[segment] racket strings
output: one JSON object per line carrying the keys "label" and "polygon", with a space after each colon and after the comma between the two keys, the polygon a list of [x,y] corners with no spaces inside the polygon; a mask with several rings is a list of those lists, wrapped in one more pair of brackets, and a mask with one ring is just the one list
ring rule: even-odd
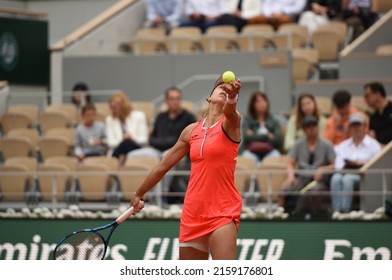
{"label": "racket strings", "polygon": [[62,260],[98,260],[103,258],[105,250],[105,243],[101,235],[95,232],[89,231],[82,231],[71,235],[64,240],[56,249],[54,253],[55,259]]}

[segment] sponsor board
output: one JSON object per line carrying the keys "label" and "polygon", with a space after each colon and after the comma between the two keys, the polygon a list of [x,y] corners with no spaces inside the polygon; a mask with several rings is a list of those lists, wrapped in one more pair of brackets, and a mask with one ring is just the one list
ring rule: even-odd
{"label": "sponsor board", "polygon": [[[389,233],[392,229],[392,224],[387,222],[298,222],[242,221],[237,241],[237,256],[239,260],[334,260],[338,259],[355,260],[391,260],[392,240]],[[99,226],[107,221],[99,220],[5,220],[0,220],[1,233],[0,238],[0,260],[49,260],[56,244],[63,236],[71,231],[82,228]],[[120,226],[112,237],[106,259],[121,260],[178,260],[178,228],[179,224],[177,220],[130,220]],[[89,251],[80,252],[76,250],[75,254],[89,254]],[[92,246],[89,250],[95,250]]]}

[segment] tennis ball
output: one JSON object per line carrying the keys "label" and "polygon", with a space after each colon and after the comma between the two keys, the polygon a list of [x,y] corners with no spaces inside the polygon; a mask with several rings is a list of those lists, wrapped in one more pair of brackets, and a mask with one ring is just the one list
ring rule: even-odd
{"label": "tennis ball", "polygon": [[223,82],[228,83],[234,82],[236,77],[235,78],[235,74],[231,71],[227,71],[223,73],[222,78]]}

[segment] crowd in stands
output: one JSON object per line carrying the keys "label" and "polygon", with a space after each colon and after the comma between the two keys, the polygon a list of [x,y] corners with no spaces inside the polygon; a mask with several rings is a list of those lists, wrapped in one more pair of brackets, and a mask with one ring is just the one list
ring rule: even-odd
{"label": "crowd in stands", "polygon": [[262,0],[169,0],[147,0],[146,27],[163,27],[169,33],[171,28],[181,26],[195,26],[200,28],[203,33],[211,26],[224,25],[233,25],[240,32],[245,25],[258,24],[268,24],[272,26],[274,30],[278,30],[279,26],[286,23],[298,23],[308,28],[311,35],[318,27],[331,21],[342,21],[353,27],[353,38],[357,37],[359,34],[368,28],[377,20],[376,4],[375,0]]}
{"label": "crowd in stands", "polygon": [[[351,104],[351,93],[345,90],[337,90],[332,97],[333,110],[329,116],[320,111],[313,93],[304,93],[299,96],[285,126],[269,111],[270,104],[267,93],[257,91],[252,94],[248,102],[248,110],[242,119],[241,130],[242,138],[239,150],[239,156],[253,160],[256,165],[261,165],[269,158],[278,158],[283,155],[287,156],[287,176],[281,187],[279,203],[291,214],[322,213],[333,211],[350,212],[354,192],[359,189],[360,176],[351,170],[358,169],[378,154],[385,145],[392,141],[392,101],[389,100],[383,84],[374,82],[363,85],[363,97],[371,111],[362,111]],[[72,103],[80,110],[81,119],[75,126],[75,137],[73,155],[82,165],[88,157],[104,156],[115,159],[118,166],[123,166],[127,159],[143,156],[152,157],[160,160],[175,143],[183,129],[188,125],[200,119],[193,113],[181,107],[182,93],[177,87],[170,87],[164,92],[166,109],[158,113],[152,126],[148,122],[145,112],[134,109],[131,101],[125,93],[121,92],[114,93],[108,100],[109,113],[103,121],[97,121],[97,108],[88,92],[88,85],[79,82],[75,87]],[[176,176],[166,175],[163,181],[164,191],[185,192],[188,178],[184,176]],[[189,170],[190,164],[188,156],[172,170]],[[321,195],[323,191],[330,191],[330,196]],[[81,108],[81,99],[86,100]],[[306,192],[299,194],[306,187]]]}

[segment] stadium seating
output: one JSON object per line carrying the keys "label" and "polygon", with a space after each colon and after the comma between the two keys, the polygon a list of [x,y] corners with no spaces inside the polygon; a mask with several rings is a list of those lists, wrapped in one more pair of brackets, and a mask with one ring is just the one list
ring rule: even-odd
{"label": "stadium seating", "polygon": [[40,157],[40,161],[45,161],[47,158],[57,156],[66,156],[70,154],[70,143],[67,138],[60,136],[44,136],[46,137],[40,139],[38,143],[39,153]]}
{"label": "stadium seating", "polygon": [[39,114],[40,113],[38,105],[32,104],[15,104],[10,106],[9,105],[8,111],[11,112],[18,112],[27,113],[30,117],[33,122],[33,126],[35,126],[37,122]]}
{"label": "stadium seating", "polygon": [[132,194],[134,193],[144,180],[149,172],[153,169],[147,164],[139,163],[127,163],[127,165],[120,167],[119,171],[118,176],[120,182],[121,190],[121,199],[124,201],[128,201],[132,198]]}
{"label": "stadium seating", "polygon": [[171,31],[166,41],[166,45],[170,53],[185,53],[202,52],[202,47],[200,41],[201,36],[201,32],[200,28],[196,27],[174,27]]}
{"label": "stadium seating", "polygon": [[5,135],[12,129],[21,128],[32,128],[34,125],[33,120],[28,113],[24,112],[5,112],[1,117],[0,123],[1,127],[2,134]]}
{"label": "stadium seating", "polygon": [[82,164],[78,169],[76,173],[79,187],[79,193],[80,201],[91,202],[95,202],[99,201],[103,202],[107,201],[107,197],[111,190],[110,179],[108,172],[110,171],[107,165],[101,164],[87,164],[89,165]]}
{"label": "stadium seating", "polygon": [[30,156],[34,157],[35,156],[34,152],[34,148],[32,144],[31,140],[25,137],[13,136],[4,136],[0,141],[0,147],[2,154],[3,160],[6,160],[13,157],[17,157],[21,156],[26,157]]}
{"label": "stadium seating", "polygon": [[73,180],[72,176],[68,175],[62,175],[61,172],[68,172],[72,171],[65,165],[61,164],[53,164],[45,163],[38,168],[39,174],[37,177],[39,189],[40,201],[65,201],[67,192],[69,193],[72,185]]}
{"label": "stadium seating", "polygon": [[56,111],[48,111],[41,113],[38,118],[39,129],[41,134],[41,135],[45,135],[48,130],[52,128],[65,127],[70,127],[71,125],[71,120],[68,115],[64,112]]}

